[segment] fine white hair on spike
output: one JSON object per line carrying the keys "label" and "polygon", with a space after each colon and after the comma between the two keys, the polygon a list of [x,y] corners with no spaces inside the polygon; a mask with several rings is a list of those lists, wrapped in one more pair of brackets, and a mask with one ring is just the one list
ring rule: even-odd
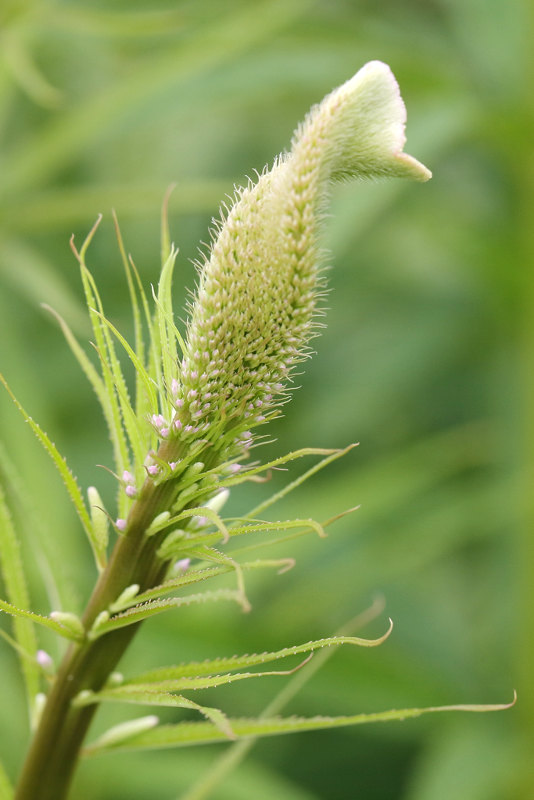
{"label": "fine white hair on spike", "polygon": [[[197,420],[201,419],[203,432],[213,431],[213,445],[231,458],[252,445],[254,435],[238,438],[245,424],[253,429],[289,399],[290,384],[297,365],[312,354],[309,344],[323,325],[316,319],[323,314],[319,304],[325,295],[324,252],[318,241],[331,182],[351,178],[409,177],[424,182],[431,174],[422,164],[404,153],[406,112],[396,80],[387,65],[373,60],[314,107],[294,134],[291,151],[276,158],[272,167],[258,171],[221,204],[220,218],[213,221],[209,254],[200,253],[198,289],[189,306],[190,317],[183,356],[180,386],[174,405],[181,435],[195,433]],[[203,398],[207,392],[211,400],[207,405]]]}

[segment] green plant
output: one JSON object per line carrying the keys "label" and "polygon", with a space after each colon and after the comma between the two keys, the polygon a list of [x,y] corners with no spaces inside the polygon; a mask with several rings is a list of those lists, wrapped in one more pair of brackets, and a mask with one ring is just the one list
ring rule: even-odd
{"label": "green plant", "polygon": [[[348,450],[301,449],[263,465],[249,461],[251,450],[260,443],[263,426],[278,415],[289,394],[294,368],[309,355],[309,342],[317,332],[323,283],[318,233],[331,182],[348,178],[408,177],[425,182],[431,175],[425,167],[403,152],[405,109],[389,67],[373,61],[314,108],[294,136],[291,152],[242,191],[217,228],[209,255],[199,265],[199,285],[190,306],[186,333],[176,328],[171,295],[172,275],[177,252],[170,242],[165,206],[162,229],[162,268],[152,310],[134,263],[128,258],[117,223],[116,230],[133,310],[136,343],[131,346],[106,316],[96,284],[85,260],[98,223],[79,250],[72,244],[79,265],[101,373],[80,346],[66,323],[56,315],[67,341],[99,399],[113,446],[118,493],[116,515],[105,509],[96,487],[88,490],[88,505],[59,450],[3,384],[58,468],[93,550],[99,577],[82,617],[61,610],[42,616],[31,611],[18,546],[5,493],[0,494],[2,565],[9,602],[0,600],[0,608],[15,617],[15,640],[27,689],[34,735],[14,798],[56,800],[65,798],[88,728],[100,703],[117,702],[196,709],[207,721],[159,725],[156,716],[143,717],[113,728],[84,750],[87,755],[113,750],[173,746],[262,736],[409,717],[450,708],[481,711],[504,706],[451,706],[329,718],[282,718],[232,719],[219,709],[194,703],[184,692],[270,675],[274,672],[238,672],[271,661],[341,644],[378,646],[390,633],[372,641],[342,634],[273,652],[154,669],[128,680],[114,670],[143,620],[171,609],[195,603],[233,601],[249,611],[243,572],[251,569],[291,567],[291,559],[248,559],[248,553],[282,539],[271,537],[242,548],[232,546],[239,536],[288,531],[287,538],[313,531],[323,537],[325,527],[341,515],[323,523],[312,519],[266,520],[258,515]],[[322,456],[322,461],[241,517],[224,519],[220,512],[231,488],[307,454]],[[38,649],[32,624],[45,626],[71,643],[55,676],[47,653]],[[237,586],[188,594],[188,587],[233,572]],[[120,345],[136,372],[133,402],[117,351]],[[117,536],[108,559],[109,529]],[[51,681],[47,696],[40,691],[42,679]],[[3,794],[12,796],[6,779]]]}

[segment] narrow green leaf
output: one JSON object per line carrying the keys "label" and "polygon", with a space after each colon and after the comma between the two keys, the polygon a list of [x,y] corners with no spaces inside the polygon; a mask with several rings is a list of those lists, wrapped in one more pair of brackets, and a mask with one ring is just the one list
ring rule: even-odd
{"label": "narrow green leaf", "polygon": [[[138,289],[142,302],[147,303],[141,286],[139,290],[140,281],[134,266],[128,259],[116,213],[112,211],[113,220],[119,249],[128,287],[133,315],[135,342],[135,352],[141,364],[145,365],[145,348],[142,319],[138,296]],[[135,412],[138,419],[149,416],[150,412],[149,400],[142,388],[142,377],[135,369]],[[136,478],[141,477],[137,473]],[[137,468],[141,469],[140,463]]]}
{"label": "narrow green leaf", "polygon": [[320,523],[312,519],[294,519],[282,521],[261,521],[252,525],[238,526],[229,528],[229,533],[230,537],[258,531],[270,531],[289,530],[295,528],[308,528],[313,530],[322,538],[326,537],[323,527]]}
{"label": "narrow green leaf", "polygon": [[4,630],[0,627],[0,637],[18,653],[21,658],[32,658],[29,653],[20,646],[16,640],[12,637]]}
{"label": "narrow green leaf", "polygon": [[47,435],[25,410],[14,395],[3,375],[0,372],[0,382],[3,384],[18,410],[30,426],[39,440],[54,462],[61,476],[87,535],[90,536],[91,524],[90,518],[84,503],[81,491],[73,475],[67,465],[66,461],[60,454],[56,447],[51,441]]}
{"label": "narrow green leaf", "polygon": [[310,448],[303,448],[286,454],[271,461],[249,469],[244,470],[221,481],[219,486],[226,487],[237,485],[247,480],[251,477],[294,460],[310,455],[322,455],[327,456],[334,455],[341,456],[356,444],[342,450],[338,449]]}
{"label": "narrow green leaf", "polygon": [[[116,359],[113,348],[109,349],[110,337],[102,320],[104,316],[102,303],[94,279],[85,262],[85,255],[102,218],[100,214],[78,253],[72,238],[71,247],[79,263],[82,283],[89,315],[95,339],[94,343],[98,353],[107,360],[110,366],[110,371],[113,371],[113,363]],[[125,436],[122,426],[120,411],[113,384],[108,375],[103,375],[104,382],[111,411],[111,424],[110,429],[116,467],[116,471],[120,474],[128,467],[129,457]]]}
{"label": "narrow green leaf", "polygon": [[[143,308],[144,315],[148,331],[149,349],[146,370],[150,378],[155,386],[159,385],[159,373],[161,360],[161,356],[156,329],[154,315],[151,313],[146,293],[143,286],[139,273],[130,254],[128,261],[133,273]],[[150,402],[145,395],[144,401],[146,403]]]}
{"label": "narrow green leaf", "polygon": [[[315,531],[321,538],[327,537],[323,527],[319,522],[311,519],[293,519],[282,521],[263,521],[243,526],[235,526],[228,528],[229,537],[239,536],[250,533],[273,531],[282,531],[294,529],[303,529],[295,535],[301,535],[311,530]],[[213,532],[214,533],[198,533],[191,542],[195,545],[200,544],[209,543],[218,539],[221,534]],[[278,542],[283,541],[278,538]]]}
{"label": "narrow green leaf", "polygon": [[163,268],[170,255],[172,246],[169,227],[168,212],[169,201],[172,193],[176,186],[175,182],[167,188],[162,205],[161,214],[161,263]]}
{"label": "narrow green leaf", "polygon": [[288,676],[300,669],[311,657],[309,657],[292,669],[286,670],[276,670],[259,672],[224,674],[196,677],[189,676],[185,677],[149,682],[130,680],[120,686],[102,690],[95,693],[91,692],[79,700],[78,705],[87,705],[94,701],[107,700],[123,700],[133,702],[142,702],[137,700],[128,700],[138,695],[148,696],[152,693],[170,693],[210,688],[239,681],[269,676]]}
{"label": "narrow green leaf", "polygon": [[[229,532],[221,518],[215,511],[207,506],[186,509],[168,520],[168,524],[171,525],[182,520],[197,516],[205,517],[211,521],[217,528],[224,543],[228,542],[229,538]],[[195,546],[200,543],[203,543],[201,535],[197,539],[196,535],[193,540],[189,540],[188,544]],[[210,534],[207,538],[211,540],[214,536],[218,538],[218,534]]]}
{"label": "narrow green leaf", "polygon": [[304,473],[294,480],[285,485],[282,489],[249,511],[245,518],[255,517],[269,507],[284,497],[303,483],[315,474],[334,461],[342,457],[357,446],[355,442],[343,449],[334,451]]}
{"label": "narrow green leaf", "polygon": [[[148,683],[172,680],[180,680],[187,677],[197,679],[203,676],[211,676],[259,665],[295,655],[306,654],[327,647],[333,647],[344,644],[369,647],[380,646],[390,634],[392,629],[391,622],[387,631],[383,636],[376,639],[368,639],[350,636],[337,636],[320,639],[274,651],[208,660],[201,662],[191,662],[181,665],[159,668],[145,672],[132,680],[138,683]],[[131,682],[127,680],[124,685]]]}
{"label": "narrow green leaf", "polygon": [[[20,550],[20,546],[3,490],[0,485],[0,564],[8,599],[16,606],[27,609],[30,603]],[[34,699],[40,688],[39,681],[39,669],[36,658],[37,650],[37,644],[33,624],[30,620],[19,617],[14,620],[14,631],[15,639],[21,651],[20,661],[25,683],[29,709],[32,709]]]}
{"label": "narrow green leaf", "polygon": [[165,396],[165,389],[170,390],[172,379],[176,377],[177,372],[178,358],[176,346],[176,338],[172,329],[173,323],[172,290],[172,277],[177,254],[177,250],[171,248],[168,257],[162,269],[158,286],[158,291],[155,297],[156,305],[156,317],[158,324],[161,345],[163,374],[164,384],[161,388],[160,396]]}
{"label": "narrow green leaf", "polygon": [[[131,404],[130,400],[122,375],[118,377],[111,370],[109,364],[99,351],[99,354],[102,371],[105,376],[115,388],[122,420],[128,439],[129,444],[136,464],[139,465],[143,463],[145,457],[149,446],[147,434],[148,428],[143,420],[138,419]],[[127,500],[122,496],[123,501],[120,505],[119,511],[121,516],[127,507]]]}
{"label": "narrow green leaf", "polygon": [[251,610],[251,606],[246,596],[244,577],[241,565],[230,556],[219,551],[214,548],[205,546],[201,546],[184,552],[184,555],[225,566],[231,570],[235,571],[237,583],[237,590],[242,599],[241,604],[244,611],[247,612]]}
{"label": "narrow green leaf", "polygon": [[6,772],[1,762],[0,763],[0,800],[13,800],[14,794],[14,790]]}
{"label": "narrow green leaf", "polygon": [[135,598],[135,602],[137,603],[158,598],[165,594],[169,594],[183,587],[225,574],[231,571],[231,567],[227,565],[217,565],[219,566],[210,567],[203,569],[189,571],[183,575],[170,579],[159,585],[140,594]]}
{"label": "narrow green leaf", "polygon": [[31,620],[59,634],[64,637],[73,641],[81,641],[83,637],[79,635],[70,627],[68,628],[56,621],[48,617],[45,617],[34,612],[19,608],[5,601],[0,599],[0,610],[13,616]]}
{"label": "narrow green leaf", "polygon": [[0,441],[0,479],[9,487],[10,497],[15,508],[25,521],[27,532],[30,536],[31,550],[34,558],[39,567],[41,577],[45,586],[50,607],[62,607],[61,595],[48,556],[43,552],[41,543],[47,536],[49,532],[44,524],[41,512],[35,507],[32,493]]}
{"label": "narrow green leaf", "polygon": [[[504,710],[510,708],[515,702],[515,695],[514,702],[506,704],[484,705],[456,705],[422,708],[394,709],[382,712],[332,717],[319,716],[308,718],[297,717],[262,719],[229,719],[230,724],[237,738],[262,737],[316,730],[322,730],[378,722],[401,721],[430,713],[460,711],[477,713]],[[100,746],[96,743],[86,749],[85,754],[91,755],[108,750],[133,750],[176,747],[211,743],[224,741],[225,737],[213,724],[205,722],[195,722],[170,725],[162,725],[114,746]]]}
{"label": "narrow green leaf", "polygon": [[[139,603],[158,598],[162,595],[171,593],[185,586],[200,582],[231,572],[235,568],[227,564],[219,564],[219,565],[196,570],[191,570],[182,575],[168,580],[163,583],[136,596],[134,602]],[[247,562],[240,564],[241,569],[278,568],[280,574],[292,568],[295,564],[294,559],[288,558],[280,559],[261,559],[251,562]],[[189,552],[193,554],[195,550],[190,550]],[[186,557],[187,552],[183,551]]]}
{"label": "narrow green leaf", "polygon": [[145,389],[149,404],[150,413],[157,413],[158,409],[158,402],[156,388],[152,379],[151,379],[139,357],[125,338],[117,329],[104,315],[96,311],[94,312],[101,318],[102,322],[113,334],[123,347],[130,359]]}
{"label": "narrow green leaf", "polygon": [[114,428],[113,413],[106,388],[102,379],[65,321],[55,310],[46,304],[42,304],[42,307],[53,315],[57,321],[68,344],[79,364],[94,390],[100,405],[111,435],[113,436]]}
{"label": "narrow green leaf", "polygon": [[[128,448],[127,436],[136,457],[142,445],[139,441],[140,436],[135,415],[131,406],[129,395],[119,359],[117,358],[110,331],[105,323],[102,327],[105,343],[105,350],[96,347],[100,359],[104,381],[107,387],[113,409],[120,459],[116,465],[119,474],[130,467],[130,454]],[[103,307],[96,290],[96,286],[91,276],[98,304],[98,309],[95,313],[106,323]],[[123,495],[119,491],[119,508],[121,516],[126,502]]]}
{"label": "narrow green leaf", "polygon": [[[21,223],[24,216],[23,226],[30,226],[25,229],[36,231],[30,220],[31,212],[28,207],[36,200],[36,205],[43,202],[45,206],[40,209],[45,210],[48,199],[36,198],[32,193],[32,199],[27,195],[16,202],[19,207],[15,209],[15,199],[11,198],[6,204],[1,205],[0,216],[2,220],[3,232],[0,244],[0,273],[3,281],[11,284],[34,307],[44,302],[60,310],[63,316],[70,320],[71,327],[80,334],[88,333],[88,325],[86,308],[63,275],[63,271],[57,269],[57,264],[47,258],[39,245],[32,246],[29,241],[36,241],[26,234],[20,239],[8,238],[8,231],[18,227],[8,222],[8,216],[15,222],[16,216]],[[45,229],[50,231],[50,227],[45,222]]]}
{"label": "narrow green leaf", "polygon": [[[226,776],[240,764],[257,742],[251,737],[246,739],[242,739],[223,751],[211,764],[208,770],[204,772],[186,792],[181,800],[206,800],[216,787],[221,787]],[[269,718],[280,714],[289,701],[294,698],[300,690],[324,665],[333,655],[340,645],[335,645],[331,647],[326,647],[315,653],[313,660],[305,665],[302,669],[283,685],[282,689],[277,694],[262,711],[260,718]],[[336,633],[337,636],[346,636],[354,634],[371,621],[377,618],[384,611],[385,603],[383,598],[377,597],[371,606],[351,620]]]}
{"label": "narrow green leaf", "polygon": [[137,704],[192,709],[198,711],[210,720],[223,734],[225,738],[232,739],[236,738],[225,714],[219,709],[200,705],[183,696],[174,694],[152,687],[133,687],[128,691],[116,693],[111,690],[94,693],[89,691],[80,693],[74,702],[74,706],[81,707],[102,702],[121,702]]}
{"label": "narrow green leaf", "polygon": [[89,638],[93,640],[111,631],[137,623],[145,619],[173,608],[204,602],[224,600],[231,600],[241,603],[241,598],[236,590],[224,589],[215,591],[189,595],[184,597],[150,601],[133,607],[110,618],[103,621],[89,633]]}

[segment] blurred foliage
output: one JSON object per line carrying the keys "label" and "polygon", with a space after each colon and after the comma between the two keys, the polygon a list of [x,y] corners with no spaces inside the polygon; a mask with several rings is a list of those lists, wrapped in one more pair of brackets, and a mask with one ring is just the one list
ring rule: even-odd
{"label": "blurred foliage", "polygon": [[[23,403],[68,456],[82,483],[111,492],[105,473],[94,466],[111,460],[96,402],[41,301],[54,306],[84,338],[88,337],[76,265],[67,245],[71,232],[82,238],[100,211],[106,218],[92,249],[92,266],[111,318],[129,332],[128,300],[108,212],[116,208],[127,244],[147,284],[156,279],[159,261],[159,206],[167,185],[177,183],[170,205],[172,236],[181,249],[177,304],[194,282],[193,258],[225,193],[283,149],[307,108],[372,58],[389,62],[399,82],[409,111],[407,150],[435,171],[430,185],[391,183],[338,187],[326,225],[326,241],[332,254],[328,325],[284,419],[272,431],[279,441],[262,449],[264,458],[304,445],[339,447],[359,439],[362,445],[285,502],[280,514],[325,518],[358,502],[362,510],[333,527],[326,541],[306,537],[279,550],[297,557],[297,568],[282,577],[254,576],[249,582],[253,611],[246,617],[234,609],[192,609],[148,623],[125,659],[124,671],[226,653],[271,649],[328,635],[382,593],[397,627],[380,650],[339,652],[293,701],[287,712],[339,714],[425,704],[506,701],[516,686],[520,697],[515,709],[498,715],[442,717],[263,741],[215,794],[215,800],[277,797],[281,800],[385,800],[527,800],[534,795],[534,780],[528,756],[533,737],[534,567],[532,477],[534,383],[529,362],[534,344],[531,211],[534,200],[532,54],[529,4],[514,0],[332,0],[130,1],[4,0],[0,7],[0,366]],[[79,612],[94,582],[92,559],[57,477],[4,394],[0,398],[3,444],[32,497],[21,489],[35,608],[48,612],[55,574],[61,564],[60,602]],[[225,749],[215,745],[201,750],[104,757],[82,766],[73,795],[88,800],[176,799]],[[11,776],[17,772],[27,735],[16,658],[0,647],[2,745]],[[219,689],[218,702],[233,714],[259,713],[278,687],[267,683]],[[96,730],[120,713],[103,708]],[[273,488],[254,486],[250,505]]]}

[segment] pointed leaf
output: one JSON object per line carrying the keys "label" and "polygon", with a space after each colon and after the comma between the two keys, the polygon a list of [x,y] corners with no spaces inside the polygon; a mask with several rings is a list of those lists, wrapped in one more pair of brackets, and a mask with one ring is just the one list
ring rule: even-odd
{"label": "pointed leaf", "polygon": [[[125,248],[116,213],[113,211],[112,213],[119,250],[126,277],[133,315],[135,339],[135,352],[141,364],[145,365],[145,348],[141,315],[136,287],[132,274],[132,267],[128,259]],[[136,370],[135,375],[135,410],[136,416],[140,419],[145,415],[150,413],[146,397],[141,390],[141,377]]]}
{"label": "pointed leaf", "polygon": [[170,390],[172,380],[176,378],[178,366],[178,358],[176,346],[176,339],[172,330],[173,319],[172,296],[172,277],[177,254],[177,250],[171,248],[168,257],[163,266],[160,277],[157,295],[155,295],[156,317],[158,325],[161,348],[164,386],[160,387],[161,396],[165,396],[165,387]]}
{"label": "pointed leaf", "polygon": [[166,695],[170,693],[210,688],[248,679],[276,676],[288,676],[300,669],[312,658],[311,654],[294,668],[287,670],[277,670],[257,672],[213,675],[198,677],[189,676],[152,682],[146,682],[135,680],[130,680],[116,687],[106,688],[98,692],[84,692],[79,696],[78,705],[88,705],[95,701],[116,700],[122,700],[132,702],[141,702],[128,699],[140,695],[146,696],[155,693],[162,693]]}
{"label": "pointed leaf", "polygon": [[184,551],[184,556],[192,557],[225,566],[231,570],[235,571],[237,583],[237,590],[242,599],[241,606],[246,613],[252,609],[246,595],[244,577],[241,565],[230,556],[220,552],[214,548],[205,546],[199,547]]}
{"label": "pointed leaf", "polygon": [[342,457],[358,445],[354,443],[341,450],[336,450],[294,480],[285,485],[282,489],[249,511],[245,518],[255,517],[256,516],[298,487],[315,474],[334,461]]}
{"label": "pointed leaf", "polygon": [[[159,598],[161,595],[168,594],[180,588],[231,572],[234,567],[227,564],[210,567],[197,570],[191,570],[178,577],[170,579],[159,585],[140,594],[135,597],[134,603],[138,603],[153,599]],[[249,569],[268,568],[279,568],[279,574],[293,567],[295,563],[293,559],[289,558],[283,558],[281,559],[261,559],[251,562],[247,562],[240,564],[241,569],[245,570]],[[194,549],[187,552],[195,553]]]}
{"label": "pointed leaf", "polygon": [[[180,665],[160,668],[148,671],[136,677],[133,681],[140,683],[148,683],[169,680],[179,680],[186,677],[198,678],[202,676],[210,676],[263,664],[280,659],[296,655],[309,653],[322,648],[346,644],[369,647],[379,646],[391,633],[392,627],[391,622],[388,630],[383,636],[376,639],[367,639],[349,636],[337,636],[311,641],[307,643],[284,648],[276,651],[214,659],[201,662],[192,662]],[[130,682],[126,681],[124,686]]]}
{"label": "pointed leaf", "polygon": [[[0,567],[9,600],[16,606],[27,609],[29,605],[29,595],[25,578],[19,543],[3,490],[0,485]],[[36,658],[37,650],[37,644],[32,622],[28,619],[17,617],[13,625],[16,642],[24,656],[21,657],[21,666],[24,677],[29,708],[32,709],[34,699],[39,690],[39,669]]]}
{"label": "pointed leaf", "polygon": [[158,409],[158,404],[156,388],[139,357],[125,338],[118,330],[104,315],[99,312],[95,311],[95,314],[100,317],[104,326],[106,326],[117,339],[122,346],[129,357],[135,369],[136,373],[140,378],[145,389],[148,400],[151,413],[157,413]]}
{"label": "pointed leaf", "polygon": [[[275,521],[262,521],[243,526],[235,526],[228,528],[229,537],[239,536],[250,533],[274,531],[282,531],[296,529],[302,529],[296,535],[302,535],[310,530],[314,531],[322,538],[326,537],[323,527],[320,523],[312,519],[291,519],[293,520]],[[215,541],[220,538],[220,533],[199,533],[191,540],[194,545],[208,543]],[[292,536],[281,539],[276,539],[277,542],[284,541]],[[263,546],[262,542],[256,546]],[[242,553],[246,548],[241,548]]]}
{"label": "pointed leaf", "polygon": [[209,719],[226,738],[235,739],[234,735],[225,714],[219,709],[200,705],[185,697],[167,692],[154,687],[132,686],[129,691],[118,693],[112,690],[95,693],[88,691],[80,693],[73,703],[77,708],[102,702],[121,702],[145,705],[193,709],[198,711]]}
{"label": "pointed leaf", "polygon": [[231,600],[241,603],[241,598],[236,590],[222,589],[216,591],[190,595],[185,597],[151,601],[135,606],[108,619],[103,620],[99,625],[93,628],[88,637],[92,640],[112,631],[141,621],[147,618],[173,608],[210,601]]}
{"label": "pointed leaf", "polygon": [[[208,518],[218,529],[223,542],[227,542],[229,538],[229,532],[221,518],[213,509],[208,506],[200,506],[202,507],[189,508],[172,517],[168,520],[168,524],[171,525],[177,522],[194,517],[202,516]],[[196,537],[188,542],[195,546],[204,541],[202,536]],[[210,534],[207,540],[220,537],[216,534]]]}
{"label": "pointed leaf", "polygon": [[67,465],[66,461],[46,434],[34,420],[28,414],[19,402],[13,393],[2,374],[0,372],[0,380],[23,417],[27,421],[37,437],[54,462],[61,476],[87,535],[90,536],[91,524],[90,518],[84,503],[81,491],[73,475]]}
{"label": "pointed leaf", "polygon": [[313,448],[303,448],[284,455],[264,464],[251,468],[232,476],[225,479],[220,482],[220,487],[230,487],[241,483],[247,480],[251,477],[294,460],[311,455],[321,455],[328,456],[336,454],[342,455],[345,451],[337,449]]}
{"label": "pointed leaf", "polygon": [[38,614],[34,612],[19,608],[5,601],[0,599],[0,610],[13,616],[28,619],[50,629],[64,637],[73,641],[82,641],[83,637],[75,632],[73,628],[68,628],[53,619]]}
{"label": "pointed leaf", "polygon": [[[85,240],[79,252],[74,245],[73,239],[71,239],[71,247],[79,263],[81,278],[90,319],[95,339],[94,343],[98,353],[108,361],[111,371],[116,358],[109,335],[99,315],[104,316],[102,304],[95,281],[85,262],[85,255],[102,218],[100,215]],[[116,466],[116,470],[120,475],[128,467],[129,457],[118,404],[113,384],[107,376],[103,375],[104,382],[111,411],[111,420],[110,429]]]}
{"label": "pointed leaf", "polygon": [[[401,721],[430,713],[460,711],[477,713],[509,709],[515,703],[515,697],[513,703],[489,705],[457,705],[421,708],[395,709],[382,712],[332,717],[319,716],[308,718],[297,717],[262,719],[229,719],[230,724],[237,738],[261,737],[351,726],[376,722]],[[132,750],[175,747],[203,744],[224,741],[225,737],[213,724],[204,722],[180,723],[173,725],[161,725],[115,746],[103,747],[97,743],[87,749],[85,754],[93,754],[111,749]]]}
{"label": "pointed leaf", "polygon": [[[149,445],[148,444],[146,433],[148,429],[143,420],[138,419],[132,407],[122,374],[117,378],[116,374],[112,372],[109,365],[100,352],[99,354],[102,370],[105,377],[115,389],[122,421],[134,459],[135,463],[139,465],[143,463]],[[122,501],[119,505],[119,513],[122,515],[127,507],[127,499],[121,494]]]}
{"label": "pointed leaf", "polygon": [[70,348],[94,390],[103,412],[106,421],[111,431],[112,425],[112,413],[107,392],[103,381],[96,369],[79,343],[68,325],[61,315],[52,308],[46,304],[42,304],[43,308],[53,315],[60,326],[62,332]]}

